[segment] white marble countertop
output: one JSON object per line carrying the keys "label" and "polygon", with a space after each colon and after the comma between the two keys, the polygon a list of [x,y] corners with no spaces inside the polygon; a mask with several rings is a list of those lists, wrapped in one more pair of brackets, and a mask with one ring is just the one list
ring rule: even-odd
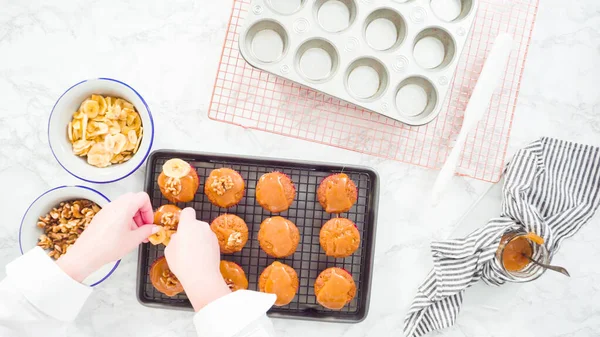
{"label": "white marble countertop", "polygon": [[[20,218],[31,200],[52,186],[81,183],[61,169],[52,156],[46,139],[46,120],[55,101],[66,88],[83,79],[103,76],[121,79],[137,88],[148,101],[157,123],[155,147],[342,162],[372,166],[380,173],[382,182],[371,305],[368,318],[360,324],[346,325],[284,320],[274,320],[278,336],[302,336],[313,333],[324,336],[401,336],[404,317],[418,285],[430,269],[429,241],[447,237],[456,230],[455,223],[488,188],[490,184],[456,177],[449,189],[453,197],[425,220],[421,211],[436,172],[396,162],[211,121],[206,115],[232,0],[122,1],[60,1],[0,0],[0,185],[4,193],[0,194],[0,207],[3,217],[0,227],[0,267],[19,256],[17,237]],[[552,136],[600,146],[600,5],[597,0],[542,0],[524,74],[510,142],[511,151],[541,136]],[[569,279],[549,272],[536,282],[494,289],[477,286],[466,294],[465,306],[455,326],[443,332],[443,336],[599,336],[600,329],[600,215],[596,217],[574,237],[566,241],[553,261],[567,267],[573,276]],[[135,296],[136,253],[126,257],[113,276],[95,291],[78,319],[69,329],[71,336],[195,336],[189,312],[150,309],[137,303]],[[119,183],[94,187],[113,198],[127,191],[142,190],[145,170],[141,170]]]}

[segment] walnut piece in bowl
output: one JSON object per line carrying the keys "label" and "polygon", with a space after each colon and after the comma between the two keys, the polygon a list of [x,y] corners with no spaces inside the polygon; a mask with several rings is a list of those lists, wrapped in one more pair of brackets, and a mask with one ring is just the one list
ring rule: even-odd
{"label": "walnut piece in bowl", "polygon": [[48,255],[56,260],[67,252],[68,249],[72,246],[89,224],[93,218],[101,209],[97,204],[89,200],[83,199],[62,202],[45,215],[38,218],[37,226],[45,231],[40,235],[37,245],[43,249],[49,251]]}
{"label": "walnut piece in bowl", "polygon": [[[83,186],[60,186],[47,191],[34,200],[25,213],[22,219],[19,232],[19,246],[22,254],[38,246],[47,250],[48,254],[55,259],[66,253],[70,244],[76,240],[96,213],[110,201],[106,196],[91,188]],[[115,261],[105,265],[84,280],[83,284],[94,286],[100,283],[110,276],[118,266],[120,261]]]}

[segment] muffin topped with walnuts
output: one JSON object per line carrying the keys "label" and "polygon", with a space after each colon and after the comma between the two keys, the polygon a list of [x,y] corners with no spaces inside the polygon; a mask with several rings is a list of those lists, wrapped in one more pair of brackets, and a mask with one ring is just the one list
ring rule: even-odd
{"label": "muffin topped with walnuts", "polygon": [[158,184],[161,192],[166,199],[174,203],[179,202],[187,202],[192,201],[199,186],[199,179],[196,171],[189,163],[177,158],[168,160],[164,163],[162,171],[158,178]]}
{"label": "muffin topped with walnuts", "polygon": [[212,170],[209,176],[206,180],[204,190],[210,202],[216,206],[223,208],[229,208],[239,203],[244,196],[245,188],[245,182],[238,172],[229,168],[221,168],[219,169]]}

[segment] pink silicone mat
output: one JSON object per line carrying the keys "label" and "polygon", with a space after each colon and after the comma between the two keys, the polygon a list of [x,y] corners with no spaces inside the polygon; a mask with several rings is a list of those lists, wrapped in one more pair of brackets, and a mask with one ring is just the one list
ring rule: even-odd
{"label": "pink silicone mat", "polygon": [[537,14],[538,0],[480,0],[478,11],[469,39],[462,53],[454,78],[449,80],[450,91],[443,104],[444,109],[435,120],[425,126],[409,126],[300,85],[254,68],[243,59],[238,50],[238,32],[243,24],[245,14],[250,8],[251,0],[235,0],[223,48],[208,115],[211,119],[246,127],[338,147],[380,157],[436,169],[442,166],[450,151],[461,127],[465,108],[495,37],[501,32],[507,32],[513,35],[515,43],[505,75],[493,97],[487,114],[468,138],[457,170],[458,174],[486,181],[496,182],[500,179],[504,163],[508,141],[531,36]]}

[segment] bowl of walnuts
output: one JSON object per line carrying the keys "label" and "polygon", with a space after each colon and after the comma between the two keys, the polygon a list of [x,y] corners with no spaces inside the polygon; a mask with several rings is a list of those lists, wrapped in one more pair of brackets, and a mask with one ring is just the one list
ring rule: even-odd
{"label": "bowl of walnuts", "polygon": [[[50,257],[55,260],[66,254],[69,248],[73,245],[95,216],[110,200],[101,193],[91,188],[83,186],[60,186],[47,191],[33,201],[23,216],[19,231],[19,246],[22,254],[38,246],[45,250]],[[85,279],[83,283],[90,286],[94,286],[100,283],[110,276],[118,266],[119,261],[115,261],[104,266]]]}
{"label": "bowl of walnuts", "polygon": [[154,134],[154,123],[148,105],[140,94],[130,86],[118,80],[106,78],[98,78],[82,81],[72,86],[63,93],[54,105],[48,121],[48,139],[51,150],[58,163],[70,174],[82,180],[93,183],[109,183],[125,178],[137,170],[147,158],[152,146]]}

